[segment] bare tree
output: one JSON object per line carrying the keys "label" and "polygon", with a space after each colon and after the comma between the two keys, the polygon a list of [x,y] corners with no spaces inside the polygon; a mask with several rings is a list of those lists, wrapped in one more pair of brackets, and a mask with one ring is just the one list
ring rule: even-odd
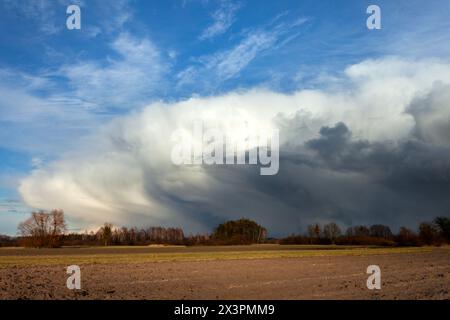
{"label": "bare tree", "polygon": [[336,223],[330,223],[325,225],[323,231],[325,239],[326,238],[330,240],[332,244],[334,244],[337,237],[338,237],[341,235],[341,231],[339,227]]}
{"label": "bare tree", "polygon": [[430,223],[428,223],[424,222],[419,225],[419,236],[422,242],[427,245],[430,245],[439,243],[439,232],[436,227],[436,226]]}
{"label": "bare tree", "polygon": [[310,238],[310,242],[312,245],[313,240],[317,240],[320,238],[321,228],[320,230],[320,225],[316,223],[317,224],[310,225],[309,224],[307,228],[308,232],[308,237]]}
{"label": "bare tree", "polygon": [[363,225],[358,226],[350,227],[349,227],[346,232],[346,235],[352,237],[368,237],[370,236],[370,232],[369,228]]}
{"label": "bare tree", "polygon": [[420,245],[419,237],[418,237],[416,233],[409,229],[405,227],[401,227],[397,236],[396,237],[396,241],[398,245],[403,246],[416,246]]}
{"label": "bare tree", "polygon": [[390,239],[394,236],[393,235],[389,226],[382,225],[378,224],[374,225],[373,224],[370,228],[370,236],[380,238],[386,239]]}
{"label": "bare tree", "polygon": [[108,223],[106,223],[98,230],[97,234],[99,238],[104,244],[106,246],[108,246],[112,241],[113,232],[112,229],[112,224]]}
{"label": "bare tree", "polygon": [[60,244],[60,237],[66,230],[65,220],[63,211],[59,209],[55,209],[49,212],[42,211],[32,212],[30,217],[18,225],[18,230],[21,236],[27,239],[28,244],[35,247],[58,247]]}
{"label": "bare tree", "polygon": [[446,217],[437,217],[436,219],[435,217],[434,223],[436,226],[442,238],[449,243],[450,243],[450,218]]}

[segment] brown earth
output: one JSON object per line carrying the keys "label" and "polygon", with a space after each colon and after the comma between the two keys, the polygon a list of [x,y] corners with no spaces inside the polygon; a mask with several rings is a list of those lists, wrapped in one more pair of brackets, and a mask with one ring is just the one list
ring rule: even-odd
{"label": "brown earth", "polygon": [[[10,265],[0,268],[0,299],[248,299],[450,299],[450,250],[437,248],[427,252],[385,254],[350,256],[324,256],[289,258],[243,259],[229,260],[187,261],[92,264],[81,264],[81,290],[69,290],[66,286],[66,265]],[[366,268],[370,265],[377,265],[381,268],[382,290],[368,290],[366,286],[367,275]],[[23,252],[14,249],[0,251],[0,259]],[[48,254],[48,252],[34,250],[33,254]],[[55,254],[65,253],[63,249]]]}

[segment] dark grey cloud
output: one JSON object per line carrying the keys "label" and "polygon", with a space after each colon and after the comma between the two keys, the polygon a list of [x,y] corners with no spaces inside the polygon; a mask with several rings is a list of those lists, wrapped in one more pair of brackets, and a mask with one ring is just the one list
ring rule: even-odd
{"label": "dark grey cloud", "polygon": [[[415,100],[407,110],[414,116],[415,125],[409,136],[399,141],[385,141],[371,142],[354,138],[350,129],[343,121],[331,126],[324,126],[320,129],[318,138],[311,139],[300,145],[285,144],[281,146],[279,175],[268,177],[259,176],[252,168],[243,167],[239,170],[232,168],[211,168],[211,174],[224,183],[220,188],[210,191],[204,205],[212,212],[222,212],[230,207],[234,212],[227,213],[233,217],[248,216],[264,223],[277,233],[303,230],[307,224],[315,222],[335,221],[343,226],[381,223],[388,224],[395,228],[402,226],[416,227],[418,223],[432,219],[436,216],[450,214],[450,148],[447,144],[450,139],[450,118],[441,116],[450,110],[449,86],[438,85],[426,96]],[[289,131],[300,124],[302,120],[298,119],[285,129]],[[429,120],[432,115],[437,115],[433,121]],[[210,216],[207,221],[215,221]]]}

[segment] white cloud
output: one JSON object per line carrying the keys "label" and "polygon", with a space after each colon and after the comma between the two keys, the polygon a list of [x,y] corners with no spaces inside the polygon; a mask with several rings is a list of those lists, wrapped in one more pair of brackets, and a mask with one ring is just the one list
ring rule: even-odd
{"label": "white cloud", "polygon": [[144,101],[148,101],[149,97],[159,89],[161,89],[163,75],[166,71],[166,66],[157,47],[150,40],[135,38],[126,33],[121,33],[110,46],[121,58],[109,59],[106,64],[93,61],[82,62],[64,66],[60,68],[59,75],[67,78],[71,87],[74,91],[74,97],[94,104],[98,108],[130,108],[130,104],[138,105]]}
{"label": "white cloud", "polygon": [[[79,149],[71,151],[47,167],[41,167],[21,182],[20,191],[26,203],[32,207],[47,208],[59,207],[64,209],[73,221],[90,226],[108,221],[118,225],[147,224],[181,225],[188,231],[206,231],[216,222],[244,215],[256,219],[276,232],[291,231],[299,215],[311,218],[307,208],[303,209],[260,188],[277,180],[277,176],[261,181],[236,167],[174,167],[170,159],[172,131],[180,127],[189,129],[193,121],[201,119],[206,123],[219,124],[227,128],[231,120],[247,118],[264,128],[279,128],[283,157],[283,146],[290,146],[289,150],[297,150],[296,156],[301,160],[304,142],[317,137],[320,128],[344,121],[358,138],[370,141],[402,141],[408,137],[415,125],[414,117],[405,111],[412,102],[421,97],[426,97],[437,81],[450,85],[450,64],[435,60],[407,61],[396,58],[364,61],[347,69],[338,89],[336,85],[326,90],[303,90],[289,95],[262,90],[252,90],[245,92],[233,92],[222,96],[191,99],[171,104],[155,103],[138,113],[120,117],[98,130],[97,135]],[[310,172],[304,164],[287,163],[284,169],[282,161],[279,171],[294,170],[288,181],[282,182],[283,188],[299,183],[304,179],[319,179],[301,188],[310,188],[308,192],[301,189],[289,190],[289,196],[310,192],[325,199],[334,193],[342,199],[348,196],[338,184],[356,181],[351,192],[364,188],[369,178],[360,173],[324,171]],[[361,199],[369,199],[376,188],[376,183],[361,192]],[[439,99],[439,108],[448,108],[450,101],[443,103]],[[332,212],[332,208],[323,208],[322,212]],[[140,57],[139,50],[130,54]],[[356,203],[348,209],[356,210]]]}
{"label": "white cloud", "polygon": [[[123,26],[132,18],[132,11],[129,5],[130,0],[118,0],[107,2],[100,0],[91,0],[87,1],[81,0],[23,0],[19,1],[11,0],[4,0],[0,5],[3,4],[5,9],[18,14],[27,18],[27,23],[35,24],[41,33],[49,36],[53,36],[61,32],[66,28],[65,19],[67,17],[66,10],[67,6],[75,4],[80,6],[82,11],[82,30],[81,35],[89,37],[95,37],[101,33],[115,33],[123,31]],[[94,15],[98,18],[85,24],[83,22],[86,17],[91,17]]]}
{"label": "white cloud", "polygon": [[213,58],[208,64],[207,68],[215,67],[220,79],[227,80],[235,76],[251,62],[256,57],[258,53],[269,48],[276,40],[276,38],[273,34],[261,33],[256,33],[251,35],[234,48]]}
{"label": "white cloud", "polygon": [[55,94],[45,95],[41,92],[47,92],[55,89],[55,84],[46,77],[32,75],[15,70],[5,69],[0,69],[0,146],[8,149],[43,154],[57,154],[62,146],[66,147],[74,142],[73,136],[79,137],[81,133],[85,133],[89,128],[93,128],[99,117],[89,112],[82,101],[72,99],[68,99],[61,95]]}
{"label": "white cloud", "polygon": [[178,85],[180,86],[198,81],[199,78],[206,79],[213,77],[220,82],[223,82],[236,76],[261,52],[271,47],[275,43],[276,38],[273,34],[262,32],[257,32],[249,35],[240,43],[231,49],[208,56],[200,58],[203,63],[203,67],[197,68],[191,65],[177,75],[179,81]]}
{"label": "white cloud", "polygon": [[92,7],[90,2],[86,3],[86,8],[91,8],[92,11],[94,7],[97,14],[100,18],[98,22],[98,26],[94,25],[89,31],[93,34],[90,35],[94,37],[100,32],[112,34],[123,32],[125,24],[131,20],[133,16],[133,11],[131,8],[129,0],[119,0],[106,2],[101,0],[97,0]]}
{"label": "white cloud", "polygon": [[168,69],[158,49],[150,40],[133,37],[126,33],[121,33],[110,45],[116,57],[107,59],[101,63],[97,61],[77,62],[61,66],[57,71],[42,70],[33,74],[14,69],[0,69],[0,133],[1,139],[0,146],[8,149],[30,153],[34,156],[52,157],[59,153],[62,148],[77,145],[80,136],[86,136],[93,128],[102,123],[119,109],[131,109],[142,106],[163,89],[164,85],[163,77]]}
{"label": "white cloud", "polygon": [[28,23],[36,23],[41,32],[49,35],[53,35],[59,32],[63,29],[63,24],[59,25],[56,22],[56,18],[57,8],[60,4],[53,1],[45,0],[27,1],[23,1],[5,0],[3,3],[6,9],[6,10],[16,12],[24,16],[28,19]]}
{"label": "white cloud", "polygon": [[201,83],[207,87],[214,87],[228,80],[238,77],[241,72],[254,60],[260,55],[279,49],[286,44],[294,39],[299,34],[294,32],[294,36],[291,32],[295,30],[308,20],[304,18],[297,19],[293,22],[278,22],[278,17],[262,28],[249,30],[244,33],[243,39],[238,43],[230,48],[221,50],[209,55],[202,56],[197,59],[197,63],[189,66],[177,74],[178,83],[178,87],[195,83]]}
{"label": "white cloud", "polygon": [[213,23],[204,30],[200,36],[200,40],[204,40],[213,38],[226,32],[231,26],[234,23],[235,19],[236,12],[240,9],[241,5],[237,3],[234,3],[230,1],[222,1],[219,8],[212,14]]}

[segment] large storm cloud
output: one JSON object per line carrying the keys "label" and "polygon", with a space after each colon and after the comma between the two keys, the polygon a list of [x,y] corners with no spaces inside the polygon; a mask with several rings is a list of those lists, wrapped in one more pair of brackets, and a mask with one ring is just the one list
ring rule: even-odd
{"label": "large storm cloud", "polygon": [[[384,223],[397,227],[402,225],[411,226],[439,215],[449,214],[450,208],[450,63],[435,60],[407,61],[396,58],[362,61],[346,69],[338,81],[323,84],[322,89],[306,90],[285,94],[259,89],[230,93],[215,97],[195,98],[175,103],[155,103],[138,112],[118,118],[99,130],[96,135],[87,139],[79,149],[67,151],[59,160],[35,171],[21,182],[20,191],[27,204],[36,208],[63,208],[71,220],[83,226],[97,226],[106,221],[121,225],[180,225],[188,232],[209,231],[214,225],[227,219],[249,217],[263,224],[275,235],[301,231],[308,223],[334,221],[342,225]],[[249,119],[265,130],[278,129],[280,133],[280,165],[278,175],[260,176],[258,167],[245,165],[176,166],[171,163],[171,136],[174,130],[181,128],[188,130],[194,121],[199,120],[226,128],[237,119]]]}

